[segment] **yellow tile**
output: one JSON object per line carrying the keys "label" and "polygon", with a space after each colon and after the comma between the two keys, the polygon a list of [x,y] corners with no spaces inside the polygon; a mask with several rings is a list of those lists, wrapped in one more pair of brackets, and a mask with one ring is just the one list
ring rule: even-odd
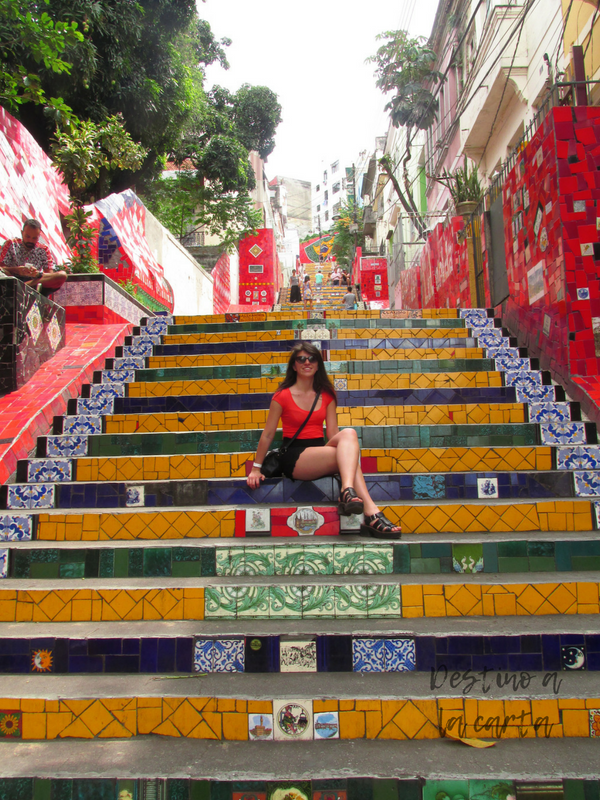
{"label": "yellow tile", "polygon": [[243,741],[248,739],[248,715],[240,713],[223,713],[223,739],[228,740],[238,740]]}
{"label": "yellow tile", "polygon": [[563,709],[561,714],[562,720],[563,732],[565,737],[589,737],[589,715],[587,710],[577,710]]}
{"label": "yellow tile", "polygon": [[365,713],[353,711],[339,711],[340,739],[356,739],[365,737],[366,727]]}

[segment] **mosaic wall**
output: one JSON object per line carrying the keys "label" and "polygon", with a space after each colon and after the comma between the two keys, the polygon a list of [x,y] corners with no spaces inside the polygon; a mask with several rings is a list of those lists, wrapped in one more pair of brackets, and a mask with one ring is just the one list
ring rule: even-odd
{"label": "mosaic wall", "polygon": [[145,234],[145,207],[133,191],[128,190],[118,194],[113,194],[99,201],[93,206],[86,208],[94,214],[93,219],[98,230],[97,251],[96,255],[102,271],[118,283],[130,281],[137,285],[163,308],[172,311],[174,306],[173,292],[170,285],[164,275],[164,271],[150,250]]}
{"label": "mosaic wall", "polygon": [[60,306],[31,289],[17,279],[5,277],[0,280],[0,324],[2,332],[0,343],[0,394],[6,394],[24,386],[44,362],[53,357],[65,344],[65,312]]}
{"label": "mosaic wall", "polygon": [[329,234],[319,237],[317,237],[306,242],[300,244],[300,254],[299,258],[301,264],[318,264],[321,257],[328,259],[331,255],[335,237]]}
{"label": "mosaic wall", "polygon": [[228,254],[225,252],[220,256],[211,272],[214,281],[213,288],[213,314],[221,314],[229,310],[231,303],[230,259]]}
{"label": "mosaic wall", "polygon": [[54,301],[65,309],[67,322],[89,324],[115,324],[127,322],[139,325],[142,318],[153,316],[153,312],[144,307],[107,276],[103,274],[71,275],[61,289],[54,294]]}
{"label": "mosaic wall", "polygon": [[364,257],[360,259],[360,278],[361,296],[363,300],[371,302],[372,307],[383,308],[389,308],[389,294],[387,264],[387,258],[374,258]]}
{"label": "mosaic wall", "polygon": [[264,228],[258,230],[255,235],[246,237],[239,242],[239,303],[245,306],[252,306],[269,310],[275,302],[280,288],[281,276],[280,267],[274,240],[274,230]]}
{"label": "mosaic wall", "polygon": [[27,130],[3,108],[0,108],[0,241],[20,236],[24,219],[35,217],[42,223],[42,242],[48,246],[56,262],[61,263],[70,259],[70,251],[65,241],[59,215],[69,213],[70,201],[68,190],[59,173],[53,166],[51,161]]}

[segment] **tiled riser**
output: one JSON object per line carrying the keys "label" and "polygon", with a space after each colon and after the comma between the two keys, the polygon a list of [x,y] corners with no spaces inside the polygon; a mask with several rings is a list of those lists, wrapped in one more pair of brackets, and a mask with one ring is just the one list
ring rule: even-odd
{"label": "tiled riser", "polygon": [[[134,438],[129,434],[119,435],[42,437],[38,438],[38,457],[61,458],[84,456],[109,457],[151,455],[207,454],[255,451],[261,434],[260,430],[137,434]],[[421,448],[497,446],[502,447],[563,443],[560,439],[571,435],[575,444],[586,443],[585,423],[575,422],[567,425],[553,425],[551,430],[564,430],[563,436],[553,435],[547,431],[547,427],[534,424],[510,425],[440,425],[368,426],[355,428],[362,448]],[[277,432],[274,442],[281,442],[281,433]]]}
{"label": "tiled riser", "polygon": [[462,574],[600,570],[600,541],[527,541],[490,542],[466,544],[438,543],[381,545],[345,544],[302,545],[277,547],[193,548],[96,548],[84,550],[13,548],[8,549],[8,569],[1,577],[20,579],[63,579],[86,578],[195,577],[306,575],[418,574],[437,574],[457,572]]}
{"label": "tiled riser", "polygon": [[[140,486],[124,483],[62,483],[55,486],[30,484],[11,486],[8,494],[7,507],[14,510],[54,508],[68,509],[147,507],[182,507],[198,505],[244,505],[253,506],[266,502],[282,502],[313,503],[336,502],[338,494],[337,485],[331,481],[305,482],[301,485],[287,479],[265,483],[255,491],[250,490],[244,480],[201,480],[191,481],[148,482]],[[367,484],[373,496],[385,502],[426,501],[434,499],[447,500],[510,499],[521,500],[599,495],[594,485],[588,489],[575,486],[574,481],[580,475],[564,472],[530,473],[467,473],[428,475],[391,475],[382,473],[378,478],[367,473]]]}
{"label": "tiled riser", "polygon": [[564,614],[600,614],[599,585],[593,582],[564,582],[528,584],[417,584],[379,583],[295,586],[282,583],[276,586],[252,585],[217,585],[204,588],[170,588],[115,590],[104,589],[0,590],[0,622],[52,622],[182,619],[196,620],[289,619],[366,619],[459,616],[534,616]]}
{"label": "tiled riser", "polygon": [[[447,727],[457,735],[476,738],[548,738],[589,737],[591,727],[599,714],[600,698],[584,699],[575,697],[547,700],[472,700],[459,697],[444,699],[327,699],[302,699],[306,722],[303,739],[312,739],[320,725],[335,723],[338,739],[370,739],[417,740],[444,738]],[[289,701],[285,699],[256,701],[233,698],[222,699],[193,696],[176,698],[126,697],[83,700],[79,699],[42,700],[14,699],[6,702],[0,713],[11,714],[20,739],[29,740],[68,738],[88,739],[123,738],[150,735],[223,741],[243,741],[255,739],[257,726],[269,726],[271,735],[257,737],[272,739],[273,722]],[[486,725],[485,720],[496,718],[500,721]],[[275,739],[291,738],[278,732]]]}
{"label": "tiled riser", "polygon": [[286,330],[305,330],[311,327],[310,323],[316,323],[327,329],[351,330],[356,328],[367,329],[405,329],[432,328],[442,330],[452,328],[460,329],[466,327],[465,320],[453,319],[342,319],[336,316],[325,321],[316,319],[306,320],[268,320],[253,322],[176,325],[169,325],[166,336],[176,336],[203,333],[239,333]]}
{"label": "tiled riser", "polygon": [[[0,639],[0,673],[156,673],[235,672],[259,673],[284,671],[349,672],[423,671],[440,670],[438,681],[443,677],[443,670],[547,671],[600,670],[600,636],[596,634],[563,634],[511,636],[419,636],[412,638],[401,638],[392,634],[381,638],[369,638],[357,636],[318,636],[301,637],[250,635],[243,637],[147,637],[71,639],[62,638]],[[284,651],[291,646],[301,647],[307,654],[299,669],[294,669]]]}

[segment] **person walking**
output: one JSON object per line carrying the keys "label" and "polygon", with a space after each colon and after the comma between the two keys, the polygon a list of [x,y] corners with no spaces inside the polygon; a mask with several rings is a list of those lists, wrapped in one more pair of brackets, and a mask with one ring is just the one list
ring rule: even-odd
{"label": "person walking", "polygon": [[[272,399],[265,427],[261,435],[252,469],[247,479],[248,486],[252,489],[258,488],[264,479],[261,468],[275,435],[280,419],[282,420],[284,445],[294,439],[279,460],[281,472],[288,479],[309,481],[340,473],[341,490],[338,502],[338,511],[341,516],[364,514],[364,522],[359,529],[361,535],[382,539],[400,539],[402,526],[393,524],[379,509],[370,496],[360,465],[360,445],[355,429],[349,428],[339,431],[336,412],[337,404],[336,392],[326,371],[320,350],[309,342],[299,342],[292,348],[285,377]],[[295,440],[295,434],[304,422],[304,426]],[[323,424],[326,428],[327,443],[323,436]]]}
{"label": "person walking", "polygon": [[294,268],[290,280],[290,302],[293,303],[301,302],[302,298],[300,288],[300,280],[297,274]]}
{"label": "person walking", "polygon": [[310,276],[306,275],[304,279],[303,290],[304,308],[307,309],[307,305],[310,310],[312,310],[312,306],[313,298],[312,289],[310,283]]}
{"label": "person walking", "polygon": [[345,295],[342,300],[342,304],[346,310],[353,310],[355,307],[357,302],[356,295],[352,291],[351,287],[348,287]]}
{"label": "person walking", "polygon": [[319,267],[315,276],[315,290],[318,298],[320,299],[322,292],[323,283],[324,277],[322,272],[321,267]]}

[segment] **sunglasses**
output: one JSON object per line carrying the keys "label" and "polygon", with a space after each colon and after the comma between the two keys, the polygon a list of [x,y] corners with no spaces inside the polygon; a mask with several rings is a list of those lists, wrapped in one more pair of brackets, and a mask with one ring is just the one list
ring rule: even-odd
{"label": "sunglasses", "polygon": [[297,362],[301,364],[303,364],[307,362],[311,364],[316,362],[318,358],[314,355],[310,355],[308,356],[298,356],[295,358],[295,362]]}

